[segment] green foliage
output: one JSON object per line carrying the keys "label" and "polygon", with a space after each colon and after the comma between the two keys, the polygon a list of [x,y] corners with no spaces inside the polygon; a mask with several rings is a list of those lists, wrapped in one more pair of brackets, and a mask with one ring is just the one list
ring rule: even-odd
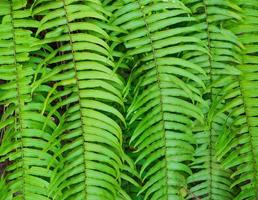
{"label": "green foliage", "polygon": [[258,200],[258,28],[258,0],[75,0],[0,0],[0,200],[201,200]]}

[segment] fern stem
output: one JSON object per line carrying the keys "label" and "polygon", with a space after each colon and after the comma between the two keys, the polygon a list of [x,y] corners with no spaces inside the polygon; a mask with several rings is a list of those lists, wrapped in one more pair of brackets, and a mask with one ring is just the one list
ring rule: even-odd
{"label": "fern stem", "polygon": [[[22,186],[21,184],[22,193],[21,191],[22,199],[26,200],[25,199],[25,167],[24,169],[25,164],[24,160],[23,143],[22,132],[23,134],[23,122],[21,114],[22,110],[21,104],[22,105],[20,89],[20,83],[19,85],[20,78],[18,65],[17,60],[16,54],[17,56],[16,47],[16,38],[15,29],[13,21],[14,20],[13,15],[13,1],[10,1],[10,13],[12,30],[13,44],[13,50],[14,62],[16,73],[16,88],[17,98],[18,114],[15,107],[15,131],[18,131],[20,135],[20,139],[21,147],[20,145],[21,150],[21,154],[22,170]],[[18,124],[18,129],[16,129],[16,124]],[[18,122],[16,121],[17,119],[18,121]]]}
{"label": "fern stem", "polygon": [[[213,137],[213,124],[212,119],[210,124],[209,125],[209,177],[209,198],[212,200],[212,186],[213,188],[212,182],[213,182],[212,178],[213,156],[213,147],[212,143]],[[209,54],[211,55],[208,55],[209,69],[209,81],[211,85],[213,82],[212,66],[211,59],[212,52],[211,51],[211,42],[210,31],[209,27],[208,16],[206,0],[203,0],[204,7],[205,13],[205,18],[207,27],[206,29],[208,46]],[[213,87],[211,87],[210,90],[210,103],[212,106],[213,102]]]}
{"label": "fern stem", "polygon": [[[162,136],[165,143],[165,162],[166,170],[165,168],[166,176],[166,182],[168,187],[168,171],[167,150],[167,145],[166,138],[165,133],[166,135],[165,124],[164,114],[163,103],[163,99],[161,91],[161,87],[160,80],[159,71],[157,62],[156,53],[153,43],[153,41],[149,27],[147,22],[146,19],[145,15],[142,9],[142,5],[140,4],[139,0],[137,0],[137,2],[139,6],[141,13],[142,14],[145,25],[147,32],[147,36],[148,36],[150,40],[150,44],[152,49],[153,57],[155,65],[156,75],[157,79],[157,83],[159,90],[160,96],[159,94],[160,100],[160,105],[162,120],[162,129],[164,134]],[[165,190],[166,192],[167,198],[168,200],[168,188],[167,186]]]}
{"label": "fern stem", "polygon": [[[86,143],[84,135],[83,122],[83,118],[81,100],[80,92],[78,75],[77,70],[76,60],[74,54],[75,51],[74,50],[71,33],[71,29],[69,25],[69,20],[67,11],[66,6],[65,0],[62,0],[64,8],[66,21],[67,21],[67,25],[69,37],[69,41],[72,53],[72,60],[74,68],[75,74],[74,78],[76,79],[76,85],[78,92],[78,101],[80,108],[80,115],[81,127],[83,142],[84,142],[83,144],[84,154],[83,158],[85,169],[86,167],[86,158],[85,160],[87,150],[85,146]],[[88,171],[84,170],[85,178],[85,190],[84,188],[85,193],[84,200],[87,200],[87,192],[86,188],[87,184],[87,172]]]}
{"label": "fern stem", "polygon": [[255,157],[255,148],[253,144],[253,139],[252,132],[250,128],[251,126],[249,121],[249,117],[250,115],[247,108],[246,101],[247,103],[246,97],[245,97],[242,83],[239,77],[238,76],[238,81],[239,83],[241,96],[243,100],[244,110],[248,130],[249,142],[251,147],[252,157],[252,162],[253,166],[254,176],[253,180],[252,180],[254,184],[255,194],[255,199],[258,199],[258,189],[257,180],[255,180],[257,176],[257,172],[256,167],[257,163]]}

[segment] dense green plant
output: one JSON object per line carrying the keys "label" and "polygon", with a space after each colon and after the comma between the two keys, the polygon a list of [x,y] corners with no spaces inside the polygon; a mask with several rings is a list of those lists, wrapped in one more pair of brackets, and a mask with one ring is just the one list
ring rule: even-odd
{"label": "dense green plant", "polygon": [[216,200],[258,200],[258,0],[68,0],[0,0],[0,196],[0,200],[176,200],[189,199]]}

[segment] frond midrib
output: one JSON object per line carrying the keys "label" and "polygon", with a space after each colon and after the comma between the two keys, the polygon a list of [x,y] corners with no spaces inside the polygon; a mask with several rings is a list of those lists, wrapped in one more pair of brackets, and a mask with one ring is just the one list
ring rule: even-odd
{"label": "frond midrib", "polygon": [[[213,177],[212,173],[213,163],[213,146],[212,142],[213,134],[213,122],[211,121],[209,125],[209,178],[209,195],[208,193],[210,200],[212,197],[212,187]],[[208,46],[208,50],[210,55],[208,55],[209,69],[209,84],[212,84],[213,82],[213,69],[211,59],[212,52],[211,51],[211,40],[209,26],[208,18],[207,7],[205,0],[203,0],[203,2],[205,13],[205,22],[207,27],[206,28],[207,38]],[[210,90],[210,103],[212,106],[213,102],[213,87],[211,87]]]}
{"label": "frond midrib", "polygon": [[[25,200],[25,170],[24,166],[25,164],[24,160],[23,143],[22,134],[24,129],[23,125],[23,121],[21,113],[22,111],[22,103],[20,91],[20,83],[19,85],[20,77],[18,68],[17,57],[16,44],[16,40],[15,27],[13,21],[14,21],[13,14],[13,1],[11,0],[10,3],[10,13],[12,30],[13,44],[13,52],[14,62],[16,74],[16,90],[18,105],[18,114],[15,110],[15,130],[16,128],[17,122],[19,127],[20,141],[21,144],[20,149],[21,147],[22,172],[22,187],[21,185],[22,190],[21,194],[23,199]],[[18,121],[18,122],[16,121],[17,119]]]}
{"label": "frond midrib", "polygon": [[[67,23],[66,25],[68,29],[69,41],[71,47],[72,61],[74,67],[74,71],[75,75],[74,77],[76,81],[76,86],[78,93],[78,101],[80,113],[80,118],[81,126],[80,126],[82,134],[81,136],[83,139],[83,147],[84,153],[83,160],[85,168],[86,168],[86,159],[87,150],[85,145],[86,143],[84,135],[83,122],[83,118],[82,109],[83,107],[81,103],[81,99],[82,99],[80,94],[79,81],[78,77],[76,61],[74,53],[75,52],[74,49],[72,40],[71,31],[69,24],[69,19],[66,7],[65,0],[62,0],[64,11],[65,9],[65,16]],[[84,173],[85,177],[84,175],[85,181],[84,179],[85,185],[84,189],[85,195],[85,200],[87,199],[87,173],[85,169]]]}
{"label": "frond midrib", "polygon": [[[161,114],[162,128],[163,135],[162,136],[165,143],[164,150],[165,148],[165,168],[166,178],[165,176],[167,186],[169,185],[168,182],[168,169],[167,150],[166,139],[165,132],[166,134],[165,123],[164,113],[163,104],[163,97],[161,91],[160,78],[157,61],[156,51],[153,44],[153,39],[152,39],[150,30],[147,23],[145,15],[142,9],[142,7],[139,1],[140,0],[137,0],[141,13],[143,17],[143,20],[145,24],[145,27],[147,31],[147,36],[149,37],[153,55],[154,62],[156,74],[158,88],[159,90],[159,98]],[[165,187],[166,193],[167,199],[168,197],[168,187]]]}
{"label": "frond midrib", "polygon": [[247,108],[247,102],[243,88],[242,82],[238,76],[239,87],[240,89],[240,96],[242,97],[243,101],[244,111],[246,120],[246,124],[248,129],[248,136],[249,140],[248,143],[249,143],[251,147],[252,163],[254,174],[253,180],[252,178],[254,185],[255,190],[256,188],[255,194],[255,199],[258,199],[258,190],[256,189],[258,187],[256,178],[258,174],[256,167],[257,163],[256,162],[255,149],[253,143],[253,137],[251,129],[251,127],[249,119],[249,112]]}
{"label": "frond midrib", "polygon": [[[250,145],[251,149],[251,160],[252,164],[253,176],[251,179],[252,188],[255,190],[255,199],[258,199],[258,182],[257,159],[256,152],[255,154],[256,149],[254,145],[255,143],[254,138],[255,138],[254,134],[252,130],[252,126],[250,120],[252,116],[249,111],[250,109],[248,105],[248,95],[246,95],[245,91],[244,80],[241,78],[244,78],[245,74],[245,72],[247,76],[250,72],[246,71],[248,72],[243,71],[243,75],[242,73],[238,78],[238,81],[239,85],[240,95],[243,101],[243,106],[244,110],[243,112],[245,116],[247,129],[248,138],[248,142],[246,142]],[[241,1],[238,2],[240,7],[243,7],[243,11],[247,13],[250,8],[251,4],[255,2],[256,1],[244,2],[246,1],[240,2]],[[244,46],[247,45],[247,50],[250,43],[244,40],[242,41],[242,37],[250,36],[253,32],[246,32],[244,30],[242,35],[241,33],[240,40],[242,43],[243,41]],[[243,24],[249,26],[247,25],[253,26],[253,22],[248,22],[249,15],[250,14],[246,14],[245,19],[247,23],[244,22]],[[253,57],[252,53],[247,53],[244,49],[243,51],[243,56],[248,55],[252,55]],[[256,44],[258,40],[250,40],[255,44]],[[243,63],[240,64],[249,64],[250,63],[245,63],[245,58]],[[252,9],[256,10],[257,4],[255,8],[255,5]],[[248,34],[245,36],[244,32]],[[241,65],[240,66],[241,69]]]}

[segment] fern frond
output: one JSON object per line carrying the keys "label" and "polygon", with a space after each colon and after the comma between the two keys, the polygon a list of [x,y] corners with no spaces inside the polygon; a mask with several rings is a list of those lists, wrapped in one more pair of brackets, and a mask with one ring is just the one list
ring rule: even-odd
{"label": "fern frond", "polygon": [[132,67],[131,81],[132,91],[134,98],[131,105],[128,110],[127,117],[130,125],[133,131],[131,138],[131,143],[136,150],[138,156],[135,162],[140,168],[140,174],[144,184],[139,194],[144,193],[144,199],[183,199],[182,189],[186,187],[186,177],[192,173],[187,163],[193,159],[193,148],[191,144],[194,143],[191,127],[195,118],[203,123],[203,116],[198,104],[202,102],[200,95],[201,91],[198,87],[205,87],[200,77],[205,76],[205,72],[197,65],[184,59],[179,55],[183,52],[192,52],[194,51],[208,53],[201,41],[188,35],[192,29],[197,29],[197,27],[185,27],[184,24],[190,21],[195,21],[195,18],[191,17],[189,10],[179,1],[142,1],[125,1],[123,5],[113,15],[113,24],[125,29],[128,33],[127,35],[120,34],[120,37],[127,49],[126,56],[132,60],[129,62]]}
{"label": "fern frond", "polygon": [[56,199],[84,199],[93,200],[103,198],[113,200],[117,195],[120,190],[120,171],[122,167],[122,131],[120,127],[125,123],[123,116],[121,113],[124,107],[121,93],[124,84],[122,79],[113,70],[115,67],[110,49],[107,43],[109,36],[97,23],[106,20],[106,11],[102,6],[100,1],[75,1],[62,0],[56,1],[36,1],[33,11],[34,15],[42,17],[38,31],[38,34],[45,36],[40,43],[52,45],[57,44],[61,44],[56,50],[50,53],[45,65],[51,68],[50,73],[45,76],[45,81],[55,81],[55,87],[49,97],[48,103],[50,103],[59,96],[66,99],[57,105],[61,108],[65,106],[66,110],[64,114],[65,122],[61,139],[64,144],[61,153],[64,157],[63,163],[58,170],[52,188],[52,194],[57,194]]}
{"label": "fern frond", "polygon": [[[4,16],[0,25],[0,39],[0,79],[3,82],[0,87],[0,104],[5,106],[5,111],[1,117],[0,126],[4,133],[0,148],[0,161],[9,161],[10,165],[7,166],[5,174],[6,186],[12,199],[49,199],[48,194],[52,171],[59,160],[53,157],[53,152],[57,152],[59,143],[46,150],[44,150],[48,140],[57,127],[55,119],[60,120],[59,115],[53,114],[49,120],[46,116],[46,113],[40,113],[44,102],[43,87],[33,93],[31,85],[37,64],[32,54],[40,48],[30,45],[38,40],[32,36],[32,31],[39,23],[32,19],[30,10],[26,7],[27,1],[14,1],[1,1],[1,12]],[[47,106],[46,110],[48,113],[51,106]],[[49,86],[44,89],[49,91]]]}
{"label": "fern frond", "polygon": [[226,132],[232,121],[230,114],[230,110],[232,106],[231,96],[234,85],[240,72],[235,66],[241,62],[240,53],[243,47],[241,43],[233,33],[224,25],[229,20],[233,20],[238,21],[242,19],[239,14],[242,10],[236,5],[229,1],[197,0],[198,1],[188,0],[183,1],[192,11],[194,16],[198,19],[198,23],[202,24],[202,28],[193,34],[207,45],[210,56],[198,53],[183,55],[188,59],[201,67],[209,75],[207,79],[203,80],[207,86],[207,89],[202,96],[209,106],[208,109],[203,110],[206,120],[205,126],[196,124],[194,131],[194,135],[197,142],[197,147],[195,153],[195,159],[191,166],[194,173],[189,177],[188,181],[190,189],[189,199],[201,198],[202,199],[212,199],[214,200],[233,199],[235,191],[231,188],[232,180],[230,179],[231,171],[224,169],[220,162],[217,161],[215,145],[219,137]]}
{"label": "fern frond", "polygon": [[232,29],[232,31],[239,36],[240,41],[246,46],[242,53],[243,58],[243,62],[238,66],[242,73],[240,76],[234,89],[235,93],[234,98],[238,103],[234,105],[231,113],[234,118],[234,122],[230,132],[225,134],[219,141],[218,146],[218,156],[222,161],[225,168],[230,168],[234,170],[232,176],[235,180],[231,187],[239,186],[241,190],[234,199],[240,200],[249,199],[258,199],[258,156],[257,152],[258,146],[256,141],[257,139],[257,131],[258,124],[257,120],[258,106],[257,100],[258,96],[258,89],[257,87],[258,79],[256,75],[258,71],[257,61],[258,61],[257,51],[258,47],[257,31],[258,11],[257,12],[258,5],[256,1],[235,1],[243,10],[244,17],[242,22],[236,25]]}

